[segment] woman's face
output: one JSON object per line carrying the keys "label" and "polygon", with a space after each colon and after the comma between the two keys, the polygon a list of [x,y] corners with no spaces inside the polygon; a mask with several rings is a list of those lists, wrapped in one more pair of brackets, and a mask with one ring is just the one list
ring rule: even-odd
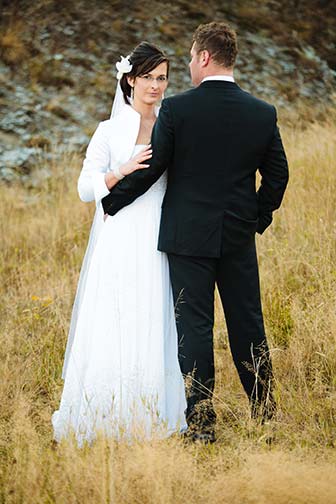
{"label": "woman's face", "polygon": [[150,72],[137,77],[133,81],[129,80],[129,84],[134,87],[134,100],[138,100],[148,105],[152,105],[161,99],[163,94],[166,89],[168,84],[167,73],[168,67],[166,62],[163,62],[151,71]]}

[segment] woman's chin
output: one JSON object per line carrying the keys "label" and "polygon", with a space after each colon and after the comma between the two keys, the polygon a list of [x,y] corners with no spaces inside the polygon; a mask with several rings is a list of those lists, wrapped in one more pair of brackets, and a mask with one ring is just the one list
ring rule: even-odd
{"label": "woman's chin", "polygon": [[145,99],[144,98],[144,103],[146,103],[148,105],[154,105],[159,103],[160,101],[160,96],[158,95],[154,96],[150,96]]}

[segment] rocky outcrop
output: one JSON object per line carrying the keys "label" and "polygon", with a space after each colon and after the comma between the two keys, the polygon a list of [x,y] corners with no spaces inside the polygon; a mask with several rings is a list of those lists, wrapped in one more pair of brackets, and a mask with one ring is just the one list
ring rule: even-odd
{"label": "rocky outcrop", "polygon": [[335,82],[335,14],[332,2],[315,0],[282,2],[247,1],[227,2],[211,0],[206,2],[181,0],[173,3],[136,1],[126,3],[114,0],[93,4],[87,0],[65,2],[39,0],[35,2],[2,0],[0,28],[0,176],[8,180],[28,175],[42,158],[47,162],[50,156],[65,150],[84,150],[97,123],[109,116],[116,83],[114,65],[120,54],[126,55],[140,40],[149,40],[164,48],[172,61],[169,94],[178,92],[190,87],[188,67],[191,36],[198,23],[226,19],[238,29],[240,50],[235,78],[243,88],[283,108],[303,102],[314,105],[332,102]]}

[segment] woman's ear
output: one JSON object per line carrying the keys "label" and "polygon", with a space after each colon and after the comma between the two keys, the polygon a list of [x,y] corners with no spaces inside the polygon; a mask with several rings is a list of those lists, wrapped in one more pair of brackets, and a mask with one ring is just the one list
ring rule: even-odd
{"label": "woman's ear", "polygon": [[127,81],[129,85],[133,88],[134,87],[134,83],[135,79],[134,77],[127,77]]}

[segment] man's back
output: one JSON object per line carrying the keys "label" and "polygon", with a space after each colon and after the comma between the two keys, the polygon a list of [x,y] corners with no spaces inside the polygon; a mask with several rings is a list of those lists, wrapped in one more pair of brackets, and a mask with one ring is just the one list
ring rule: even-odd
{"label": "man's back", "polygon": [[[165,100],[165,104],[169,114],[174,141],[173,155],[169,167],[169,175],[167,192],[163,204],[162,221],[159,242],[159,249],[168,252],[209,257],[219,257],[223,250],[223,245],[238,245],[257,230],[258,220],[263,213],[268,214],[280,205],[283,193],[287,183],[287,162],[276,125],[276,112],[274,107],[242,90],[238,85],[232,82],[209,80],[192,90]],[[258,169],[268,172],[270,167],[269,150],[274,151],[271,163],[279,166],[282,176],[275,181],[267,175],[270,185],[267,191],[267,202],[263,200],[263,189],[260,203],[256,190],[256,173]]]}

